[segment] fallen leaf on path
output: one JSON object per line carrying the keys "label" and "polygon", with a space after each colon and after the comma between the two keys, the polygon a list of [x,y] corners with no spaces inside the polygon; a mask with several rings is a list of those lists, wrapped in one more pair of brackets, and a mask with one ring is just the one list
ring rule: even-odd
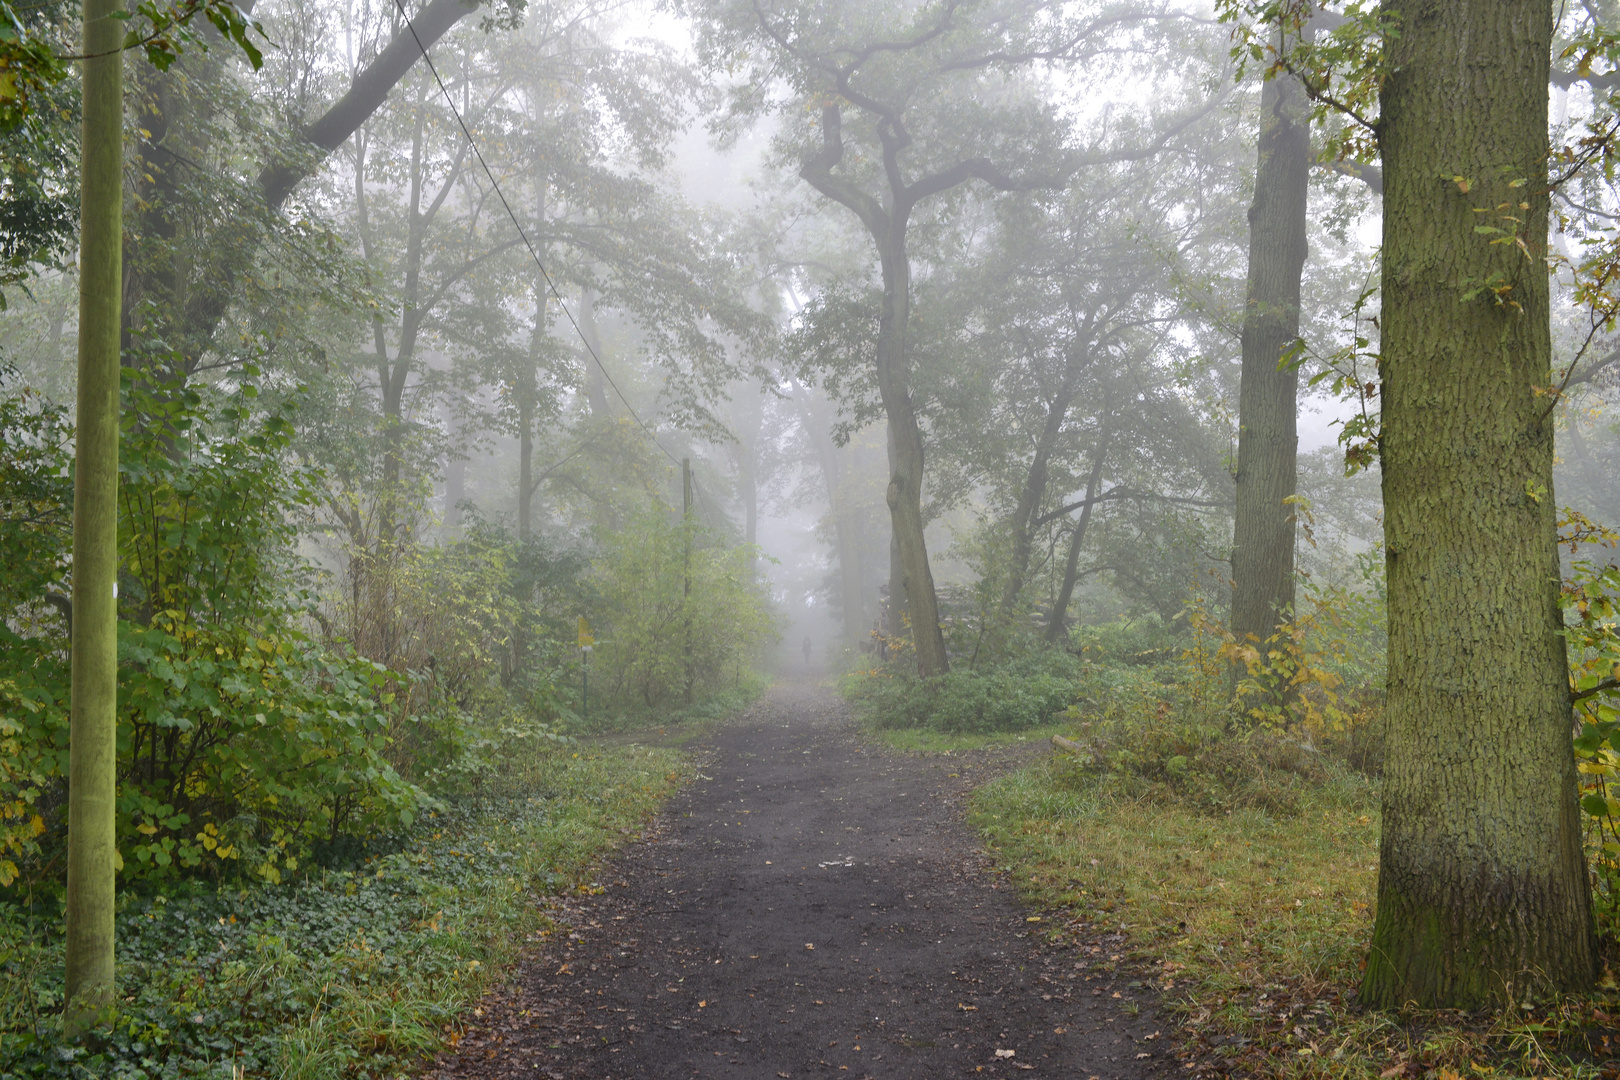
{"label": "fallen leaf on path", "polygon": [[998,1049],[994,1052],[997,1059],[1009,1059],[1015,1057],[1016,1051],[1009,1049]]}

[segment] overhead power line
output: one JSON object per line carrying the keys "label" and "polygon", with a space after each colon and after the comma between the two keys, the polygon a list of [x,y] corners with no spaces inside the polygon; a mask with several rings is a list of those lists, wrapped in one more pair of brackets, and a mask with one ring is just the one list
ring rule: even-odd
{"label": "overhead power line", "polygon": [[469,146],[548,287],[587,352],[630,415],[658,449],[676,465],[680,465],[680,460],[664,447],[650,427],[645,423],[612,378],[572,314],[522,225],[515,214],[431,58],[401,0],[394,0],[396,6]]}

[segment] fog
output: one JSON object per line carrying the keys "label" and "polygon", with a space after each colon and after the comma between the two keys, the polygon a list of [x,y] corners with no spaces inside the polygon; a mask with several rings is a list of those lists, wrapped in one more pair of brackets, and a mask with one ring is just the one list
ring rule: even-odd
{"label": "fog", "polygon": [[[790,660],[808,637],[820,658],[846,665],[874,650],[874,629],[901,638],[920,604],[957,628],[997,618],[1052,631],[1121,618],[1176,622],[1191,604],[1230,604],[1241,433],[1281,421],[1242,418],[1245,321],[1272,317],[1254,291],[1257,158],[1265,64],[1233,67],[1231,28],[1198,3],[1088,23],[1085,5],[1027,6],[1028,23],[965,12],[926,35],[927,10],[903,5],[568,2],[482,9],[470,18],[373,2],[274,0],[254,7],[266,63],[255,72],[227,42],[204,35],[176,66],[178,82],[134,68],[131,134],[125,363],[162,365],[221,390],[253,383],[260,407],[297,413],[291,455],[332,485],[301,525],[301,552],[337,581],[371,533],[339,508],[365,506],[414,543],[453,544],[486,527],[590,557],[645,507],[681,510],[680,462],[691,460],[704,545],[746,546]],[[1270,468],[1296,491],[1292,562],[1307,580],[1349,581],[1381,541],[1377,460],[1355,455],[1376,408],[1378,188],[1346,161],[1377,169],[1343,114],[1300,99],[1294,120],[1310,142],[1302,261],[1278,354],[1247,362],[1283,370],[1297,432]],[[77,280],[68,243],[9,293],[0,342],[18,380],[64,406],[72,402]],[[1560,500],[1614,520],[1607,382],[1593,375],[1560,399]],[[1607,355],[1608,327],[1593,340],[1568,273],[1555,274],[1555,365]],[[363,106],[349,100],[422,22],[435,66],[413,59]],[[1575,131],[1597,106],[1581,86],[1555,93],[1554,133]],[[1610,221],[1568,210],[1553,244],[1566,252]],[[975,635],[960,631],[945,648],[956,661]]]}

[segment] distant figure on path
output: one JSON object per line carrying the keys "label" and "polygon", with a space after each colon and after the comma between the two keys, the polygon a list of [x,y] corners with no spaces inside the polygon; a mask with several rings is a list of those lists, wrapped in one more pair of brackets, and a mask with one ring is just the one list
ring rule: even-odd
{"label": "distant figure on path", "polygon": [[812,642],[809,636],[805,637],[802,648],[807,666],[810,662],[812,653]]}

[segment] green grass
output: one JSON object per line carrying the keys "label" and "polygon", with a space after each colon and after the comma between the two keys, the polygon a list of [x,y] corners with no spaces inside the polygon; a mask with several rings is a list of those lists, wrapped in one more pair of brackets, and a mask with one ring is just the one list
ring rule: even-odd
{"label": "green grass", "polygon": [[123,896],[118,918],[120,1018],[110,1037],[94,1049],[63,1046],[56,1033],[62,966],[59,911],[0,910],[0,1080],[27,1077],[167,1078],[252,1076],[303,1079],[406,1077],[420,1058],[438,1048],[455,1019],[547,924],[539,899],[545,893],[592,888],[591,871],[605,853],[631,837],[682,780],[686,768],[674,749],[629,746],[548,750],[510,765],[499,792],[465,800],[391,843],[278,886],[171,889],[168,895]]}
{"label": "green grass", "polygon": [[1286,969],[1320,982],[1352,975],[1371,925],[1368,902],[1376,877],[1378,833],[1370,785],[1352,774],[1337,774],[1288,817],[1275,817],[1252,807],[1214,816],[1162,798],[1113,796],[1092,777],[1058,759],[992,781],[975,794],[970,819],[1013,869],[1028,899],[1084,922],[1124,928],[1139,948],[1150,949],[1166,990],[1187,983],[1218,994],[1253,988],[1271,970]]}
{"label": "green grass", "polygon": [[1010,873],[1054,940],[1089,942],[1104,932],[1124,931],[1128,945],[1117,955],[1095,959],[1107,969],[1121,962],[1141,970],[1179,1023],[1181,1048],[1231,1074],[1294,1078],[1595,1078],[1600,1072],[1584,1049],[1586,1032],[1614,1029],[1615,1001],[1578,997],[1489,1017],[1414,1011],[1393,1015],[1358,1011],[1352,1002],[1371,932],[1379,838],[1376,785],[1352,771],[1332,764],[1281,802],[1282,811],[1238,804],[1223,811],[1196,797],[1197,785],[1142,782],[1082,768],[1061,755],[986,784],[975,793],[969,815],[999,865]]}
{"label": "green grass", "polygon": [[903,752],[931,754],[969,751],[988,747],[1009,746],[1025,743],[1048,741],[1052,735],[1067,732],[1072,725],[1068,721],[1054,722],[1014,732],[949,732],[926,728],[889,728],[870,723],[864,724],[864,730],[889,748]]}

